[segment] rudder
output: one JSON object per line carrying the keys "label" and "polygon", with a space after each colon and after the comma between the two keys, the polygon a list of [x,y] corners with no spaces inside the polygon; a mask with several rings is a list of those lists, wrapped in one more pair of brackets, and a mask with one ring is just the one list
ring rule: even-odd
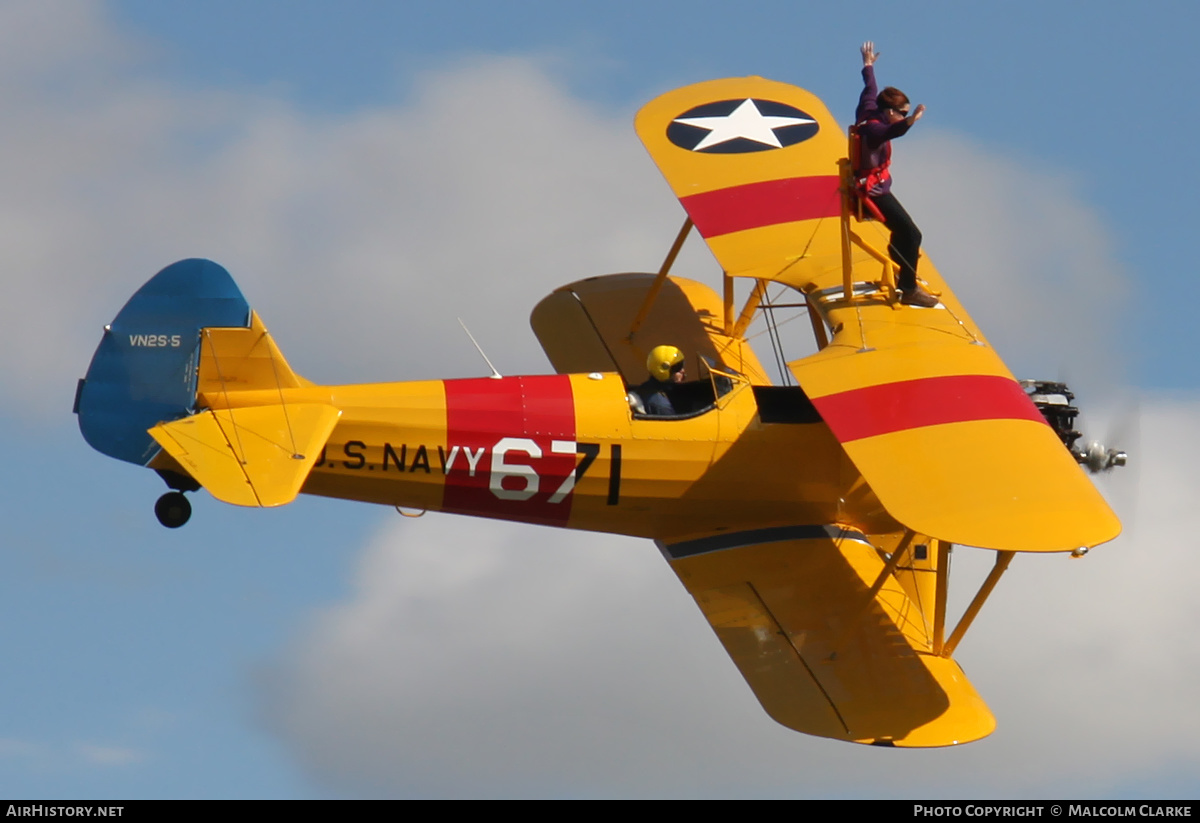
{"label": "rudder", "polygon": [[176,420],[194,413],[202,328],[249,328],[251,309],[227,270],[208,259],[186,259],[166,267],[143,285],[131,298],[108,326],[77,392],[75,409],[83,436],[92,447],[105,454],[138,465],[146,465],[160,448],[148,431],[161,422]]}

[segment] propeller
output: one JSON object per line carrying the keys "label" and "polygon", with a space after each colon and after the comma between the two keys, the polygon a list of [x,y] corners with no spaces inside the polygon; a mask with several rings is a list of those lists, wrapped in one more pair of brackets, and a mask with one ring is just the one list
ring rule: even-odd
{"label": "propeller", "polygon": [[1127,453],[1118,448],[1106,446],[1103,442],[1096,440],[1091,440],[1081,449],[1077,447],[1071,451],[1078,462],[1085,466],[1093,474],[1119,467],[1125,466],[1127,461]]}
{"label": "propeller", "polygon": [[[1138,464],[1136,442],[1140,427],[1140,415],[1136,403],[1126,403],[1122,412],[1108,416],[1102,439],[1087,439],[1074,425],[1080,410],[1073,405],[1074,395],[1063,382],[1022,380],[1022,386],[1075,459],[1096,477],[1097,484],[1109,503],[1120,515],[1127,535],[1133,531],[1133,517],[1137,507],[1138,482],[1137,473]],[[1129,451],[1134,453],[1134,470],[1113,473],[1113,469],[1127,467]]]}
{"label": "propeller", "polygon": [[[1142,453],[1140,447],[1141,416],[1138,401],[1132,400],[1117,405],[1116,410],[1101,421],[1102,439],[1089,441],[1083,451],[1084,459],[1080,461],[1095,477],[1098,487],[1123,522],[1123,531],[1126,538],[1131,538],[1135,532],[1135,515],[1138,508],[1141,480]],[[1123,467],[1118,473],[1111,470],[1118,467]],[[1106,444],[1118,444],[1114,448]]]}

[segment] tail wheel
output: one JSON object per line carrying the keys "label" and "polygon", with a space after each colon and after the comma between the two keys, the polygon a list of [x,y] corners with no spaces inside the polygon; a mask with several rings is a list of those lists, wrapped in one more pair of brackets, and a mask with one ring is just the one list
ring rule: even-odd
{"label": "tail wheel", "polygon": [[155,504],[155,514],[160,523],[167,528],[177,528],[183,525],[191,518],[191,505],[182,492],[172,491],[162,495]]}

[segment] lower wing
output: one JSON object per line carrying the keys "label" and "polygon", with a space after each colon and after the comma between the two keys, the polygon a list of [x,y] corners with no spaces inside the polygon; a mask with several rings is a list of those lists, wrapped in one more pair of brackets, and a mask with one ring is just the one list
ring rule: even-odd
{"label": "lower wing", "polygon": [[696,602],[768,714],[784,726],[809,734],[854,742],[907,747],[949,746],[982,738],[994,729],[996,720],[953,659],[933,653],[933,631],[923,611],[889,569],[884,557],[862,534],[828,525],[771,528],[658,545]]}

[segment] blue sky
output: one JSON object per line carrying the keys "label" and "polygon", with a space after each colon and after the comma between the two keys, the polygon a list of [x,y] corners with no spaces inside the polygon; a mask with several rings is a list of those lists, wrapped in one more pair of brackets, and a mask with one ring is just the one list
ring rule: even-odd
{"label": "blue sky", "polygon": [[[1196,13],[1188,3],[1106,4],[916,4],[758,3],[753,10],[706,11],[690,3],[563,3],[67,2],[0,6],[0,142],[0,239],[8,294],[0,327],[5,515],[0,633],[10,670],[0,682],[0,789],[12,797],[615,796],[1195,796],[1200,715],[1191,702],[1200,662],[1191,637],[1189,510],[1195,506],[1199,372],[1192,346],[1190,219],[1196,110],[1185,87]],[[648,543],[430,517],[410,522],[365,505],[306,499],[278,511],[243,511],[198,495],[188,527],[166,533],[150,513],[162,485],[151,473],[105,459],[84,445],[68,409],[101,329],[142,281],[173,260],[199,254],[226,264],[301,373],[322,381],[411,379],[481,373],[453,318],[462,315],[503,372],[546,370],[526,315],[540,295],[579,276],[657,267],[682,215],[632,134],[632,112],[662,90],[714,77],[754,73],[811,88],[845,121],[859,92],[857,45],[870,37],[882,52],[878,73],[930,111],[897,149],[896,184],[945,275],[1018,374],[1078,379],[1105,409],[1139,398],[1141,494],[1124,498],[1137,532],[1080,562],[1019,559],[958,656],[1000,721],[993,738],[950,752],[883,753],[793,735],[767,720],[658,553]],[[712,262],[693,246],[680,269],[710,277]]]}

